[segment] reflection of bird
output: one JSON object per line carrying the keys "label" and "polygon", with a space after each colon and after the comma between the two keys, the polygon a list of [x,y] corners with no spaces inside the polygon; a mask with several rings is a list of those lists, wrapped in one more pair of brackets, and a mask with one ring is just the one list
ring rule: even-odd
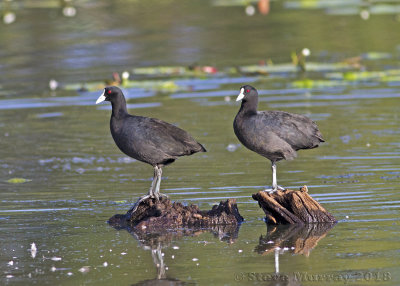
{"label": "reflection of bird", "polygon": [[155,198],[158,200],[160,196],[160,186],[163,166],[173,163],[179,156],[190,155],[197,152],[206,152],[205,148],[191,137],[187,132],[173,125],[158,119],[132,115],[128,114],[124,95],[118,87],[112,86],[105,88],[103,93],[96,102],[96,104],[105,101],[110,101],[112,105],[112,112],[110,126],[112,136],[116,144],[122,152],[133,158],[151,165],[154,167],[154,176],[149,193],[138,200],[131,211],[135,211],[140,202],[148,198]]}
{"label": "reflection of bird", "polygon": [[234,120],[234,131],[241,143],[249,149],[265,157],[271,161],[273,177],[272,188],[265,190],[272,192],[285,189],[277,185],[276,174],[276,162],[283,159],[293,159],[297,156],[296,151],[302,149],[309,149],[318,147],[321,142],[325,142],[316,124],[306,116],[280,111],[257,111],[258,101],[258,93],[256,89],[250,85],[246,85],[241,87],[237,101],[242,100],[240,109]]}

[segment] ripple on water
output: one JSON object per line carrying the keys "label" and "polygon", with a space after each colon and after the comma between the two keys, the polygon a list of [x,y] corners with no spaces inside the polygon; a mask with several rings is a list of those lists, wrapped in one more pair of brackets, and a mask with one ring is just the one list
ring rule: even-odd
{"label": "ripple on water", "polygon": [[50,113],[45,113],[37,114],[36,117],[39,118],[49,118],[60,117],[64,115],[62,112],[52,112]]}

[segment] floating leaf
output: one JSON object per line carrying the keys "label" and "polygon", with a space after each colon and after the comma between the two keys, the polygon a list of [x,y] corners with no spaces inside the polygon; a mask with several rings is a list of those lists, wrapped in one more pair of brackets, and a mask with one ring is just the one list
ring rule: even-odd
{"label": "floating leaf", "polygon": [[6,182],[14,184],[19,184],[29,182],[33,180],[22,178],[12,178],[6,181]]}
{"label": "floating leaf", "polygon": [[377,60],[388,59],[392,58],[392,55],[390,53],[378,52],[368,52],[370,53],[365,53],[361,55],[363,59],[370,60]]}
{"label": "floating leaf", "polygon": [[156,67],[141,67],[132,69],[133,74],[140,75],[154,76],[165,75],[181,75],[185,74],[188,70],[184,67],[178,66],[160,66]]}
{"label": "floating leaf", "polygon": [[[260,74],[283,73],[294,73],[299,71],[298,67],[292,63],[284,63],[286,64],[262,65],[255,65],[243,66],[239,68],[240,72],[254,74]],[[306,62],[305,65],[305,70],[313,72],[324,72],[345,70],[349,70],[354,68],[348,63],[343,62],[335,63],[326,63],[310,62]]]}
{"label": "floating leaf", "polygon": [[299,80],[292,82],[292,86],[296,88],[304,89],[319,88],[329,87],[340,86],[345,85],[345,83],[341,81],[327,80],[318,80],[306,79],[302,79],[304,80]]}

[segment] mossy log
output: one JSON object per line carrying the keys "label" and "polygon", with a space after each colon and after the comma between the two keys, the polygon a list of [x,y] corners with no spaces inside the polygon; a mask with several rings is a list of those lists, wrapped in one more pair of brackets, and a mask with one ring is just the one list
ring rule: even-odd
{"label": "mossy log", "polygon": [[109,223],[115,227],[118,225],[122,228],[129,227],[138,230],[164,228],[195,227],[210,227],[218,225],[239,225],[244,219],[240,214],[235,199],[229,199],[226,201],[221,201],[219,205],[214,205],[211,210],[207,211],[200,210],[197,205],[191,205],[185,206],[179,202],[172,203],[168,198],[160,198],[160,202],[155,199],[150,198],[141,202],[134,212],[129,211],[124,215],[119,214],[115,215],[109,219]]}
{"label": "mossy log", "polygon": [[324,208],[308,194],[308,188],[304,186],[297,191],[291,190],[279,191],[272,193],[268,193],[264,191],[260,191],[252,196],[254,200],[258,201],[259,205],[263,210],[266,216],[267,222],[269,224],[297,224],[320,223],[333,223],[337,220]]}

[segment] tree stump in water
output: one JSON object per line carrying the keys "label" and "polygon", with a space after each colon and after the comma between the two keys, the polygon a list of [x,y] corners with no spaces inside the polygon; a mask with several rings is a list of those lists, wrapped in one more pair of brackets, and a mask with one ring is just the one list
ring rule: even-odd
{"label": "tree stump in water", "polygon": [[172,203],[168,198],[160,198],[160,202],[155,199],[150,198],[141,202],[138,207],[133,213],[129,211],[124,215],[119,214],[115,215],[109,219],[109,223],[115,227],[119,225],[121,228],[130,227],[137,229],[166,228],[191,227],[209,227],[219,225],[239,225],[244,219],[239,213],[235,199],[229,199],[224,202],[221,201],[219,205],[214,205],[211,210],[207,211],[200,210],[197,205],[193,205],[185,206],[181,203],[177,202]]}
{"label": "tree stump in water", "polygon": [[304,186],[297,191],[292,190],[278,191],[271,194],[263,191],[260,191],[252,196],[254,200],[258,201],[259,205],[263,210],[266,215],[267,223],[272,224],[297,224],[320,223],[331,223],[336,222],[336,219],[324,208],[308,194],[308,188]]}

